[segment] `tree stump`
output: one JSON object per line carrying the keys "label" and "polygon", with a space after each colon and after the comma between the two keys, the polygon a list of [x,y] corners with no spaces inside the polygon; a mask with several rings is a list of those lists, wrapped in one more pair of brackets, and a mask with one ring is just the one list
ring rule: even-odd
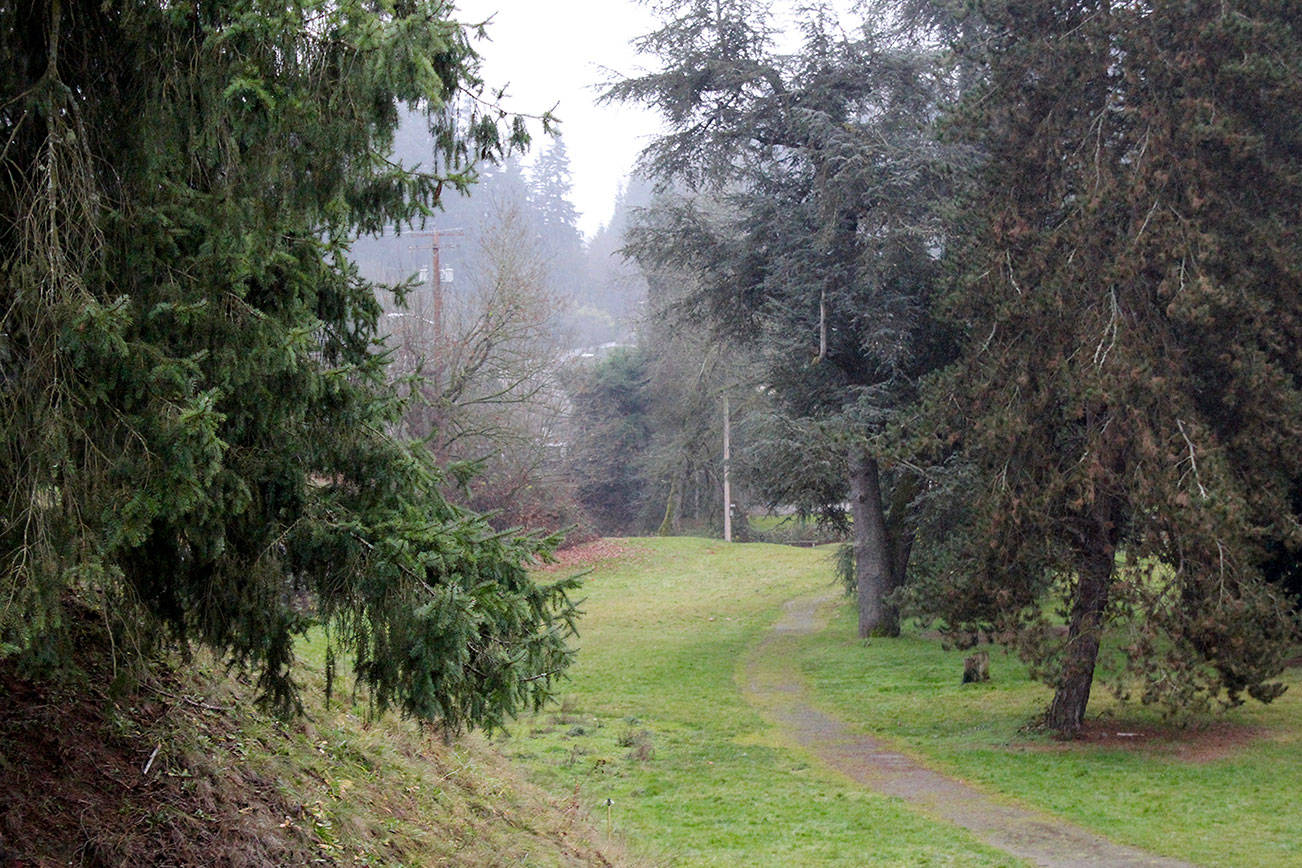
{"label": "tree stump", "polygon": [[989,681],[989,654],[985,651],[979,651],[965,658],[962,682],[964,684]]}

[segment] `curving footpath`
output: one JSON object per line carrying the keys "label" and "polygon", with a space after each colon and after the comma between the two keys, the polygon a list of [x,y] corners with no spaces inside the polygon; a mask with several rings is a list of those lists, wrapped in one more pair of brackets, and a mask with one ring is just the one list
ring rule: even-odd
{"label": "curving footpath", "polygon": [[843,721],[812,706],[805,683],[793,665],[792,638],[822,630],[826,622],[823,610],[837,595],[827,593],[788,601],[782,617],[750,652],[744,664],[742,687],[747,699],[786,735],[832,769],[873,790],[901,799],[922,811],[961,826],[986,843],[1032,863],[1053,868],[1121,868],[1144,866],[1167,868],[1194,868],[1188,863],[1159,856],[1113,842],[1060,819],[1000,801],[966,783],[927,768],[878,739],[852,731]]}

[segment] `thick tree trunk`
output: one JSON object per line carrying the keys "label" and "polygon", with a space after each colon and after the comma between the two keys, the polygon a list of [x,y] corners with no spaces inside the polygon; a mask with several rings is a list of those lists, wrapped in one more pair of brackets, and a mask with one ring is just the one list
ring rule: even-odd
{"label": "thick tree trunk", "polygon": [[891,559],[891,591],[904,586],[907,576],[907,570],[915,537],[914,525],[910,520],[910,507],[918,492],[919,486],[917,478],[911,475],[901,475],[896,481],[890,496],[890,509],[886,519],[886,523]]}
{"label": "thick tree trunk", "polygon": [[1102,543],[1083,559],[1076,595],[1072,606],[1066,650],[1054,697],[1045,715],[1045,724],[1062,737],[1075,737],[1081,728],[1090,694],[1100,642],[1102,623],[1115,561],[1115,552],[1112,544]]}
{"label": "thick tree trunk", "polygon": [[894,636],[899,634],[898,611],[886,604],[885,598],[892,588],[892,555],[881,495],[878,465],[874,459],[856,452],[849,459],[849,469],[859,623],[859,636],[882,635]]}
{"label": "thick tree trunk", "polygon": [[674,532],[677,521],[677,514],[675,508],[675,499],[678,495],[678,478],[676,474],[671,477],[671,486],[667,497],[664,516],[657,532],[659,536],[669,536]]}

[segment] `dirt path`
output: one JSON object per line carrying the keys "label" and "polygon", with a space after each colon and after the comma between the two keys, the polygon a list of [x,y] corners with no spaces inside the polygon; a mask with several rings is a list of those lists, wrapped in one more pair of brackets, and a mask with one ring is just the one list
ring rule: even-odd
{"label": "dirt path", "polygon": [[875,738],[854,732],[842,721],[812,706],[803,679],[793,664],[792,639],[818,631],[825,625],[824,609],[836,596],[830,593],[787,602],[784,614],[746,658],[742,684],[748,699],[793,740],[830,767],[857,782],[889,796],[898,797],[925,812],[966,828],[982,841],[1032,863],[1055,868],[1100,868],[1104,866],[1163,866],[1167,868],[1193,868],[1187,863],[1154,855],[1109,841],[1060,819],[1000,801],[966,783],[931,770]]}

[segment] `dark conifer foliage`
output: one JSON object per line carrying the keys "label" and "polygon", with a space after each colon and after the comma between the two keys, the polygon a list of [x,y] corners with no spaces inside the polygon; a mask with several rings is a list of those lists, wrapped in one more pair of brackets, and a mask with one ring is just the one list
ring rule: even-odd
{"label": "dark conifer foliage", "polygon": [[599,532],[607,534],[624,533],[638,526],[638,517],[645,503],[646,485],[642,465],[651,434],[648,417],[650,397],[647,387],[649,359],[642,349],[617,348],[609,355],[574,370],[569,396],[574,406],[569,463],[577,484],[578,496]]}
{"label": "dark conifer foliage", "polygon": [[[493,530],[439,496],[440,471],[389,433],[401,411],[378,351],[376,291],[349,264],[346,239],[413,220],[434,207],[444,189],[469,184],[476,163],[525,144],[524,124],[495,110],[452,112],[453,94],[478,90],[476,55],[442,3],[210,2],[178,4],[29,0],[0,6],[0,164],[0,390],[0,491],[0,652],[53,663],[64,655],[63,605],[73,597],[102,611],[123,649],[145,648],[164,640],[204,643],[256,674],[268,700],[284,709],[296,703],[289,669],[293,639],[318,618],[377,703],[455,727],[498,724],[524,705],[540,702],[567,661],[571,609],[563,586],[536,586],[521,564],[545,546]],[[403,104],[426,116],[438,150],[419,172],[385,159]]]}
{"label": "dark conifer foliage", "polygon": [[540,226],[541,233],[547,237],[546,247],[557,252],[566,251],[577,260],[581,254],[582,240],[577,229],[578,213],[571,202],[572,190],[572,167],[563,138],[556,136],[530,169],[530,195],[532,210]]}
{"label": "dark conifer foliage", "polygon": [[565,299],[569,307],[566,326],[572,345],[580,346],[595,343],[590,308],[601,303],[588,283],[587,254],[582,235],[578,228],[578,214],[572,203],[572,167],[564,139],[557,135],[528,170],[528,207],[540,247],[547,252],[548,283],[557,298]]}
{"label": "dark conifer foliage", "polygon": [[[976,472],[973,521],[966,556],[931,603],[958,625],[995,627],[1014,637],[1056,692],[1046,723],[1067,734],[1081,726],[1104,631],[1119,635],[1120,659],[1109,665],[1121,690],[1184,708],[1215,696],[1235,704],[1244,693],[1268,702],[1296,624],[1278,590],[1261,580],[1259,563],[1302,540],[1292,494],[1302,473],[1302,325],[1297,294],[1302,281],[1302,13],[1292,0],[1155,0],[1151,2],[1012,0],[986,4],[959,46],[980,86],[965,103],[954,128],[982,148],[987,162],[963,214],[954,256],[963,276],[947,307],[967,337],[964,359],[933,397]],[[1041,602],[1047,592],[1061,601],[1069,629],[1064,638],[1051,629]]]}

